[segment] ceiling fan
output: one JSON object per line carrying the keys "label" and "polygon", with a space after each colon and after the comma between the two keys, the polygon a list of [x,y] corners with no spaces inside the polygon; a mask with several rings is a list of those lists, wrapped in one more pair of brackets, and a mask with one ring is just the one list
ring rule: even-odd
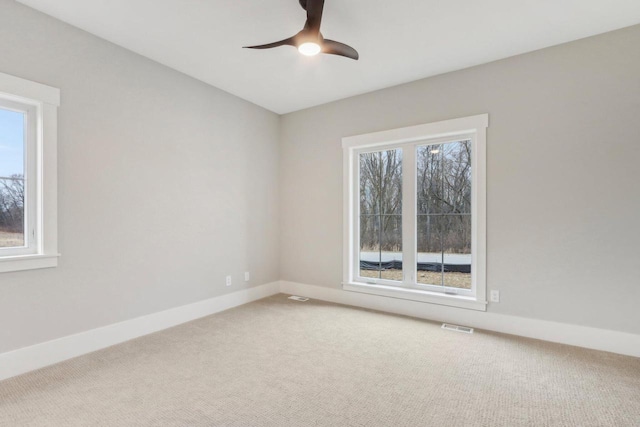
{"label": "ceiling fan", "polygon": [[359,59],[359,53],[352,47],[342,43],[324,38],[320,32],[320,28],[324,4],[324,0],[299,0],[300,5],[307,11],[307,19],[304,28],[294,36],[277,42],[262,45],[250,46],[244,48],[257,49],[267,49],[287,45],[298,48],[299,52],[308,56],[312,56],[321,53],[337,55],[357,60]]}

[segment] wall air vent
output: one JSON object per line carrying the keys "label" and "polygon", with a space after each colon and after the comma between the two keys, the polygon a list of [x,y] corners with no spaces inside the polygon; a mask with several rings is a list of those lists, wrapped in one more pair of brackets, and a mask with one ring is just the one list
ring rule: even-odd
{"label": "wall air vent", "polygon": [[298,296],[291,296],[287,299],[304,302],[309,300],[309,298]]}
{"label": "wall air vent", "polygon": [[473,328],[462,326],[450,324],[443,323],[442,325],[442,329],[445,329],[463,333],[472,334],[474,330]]}

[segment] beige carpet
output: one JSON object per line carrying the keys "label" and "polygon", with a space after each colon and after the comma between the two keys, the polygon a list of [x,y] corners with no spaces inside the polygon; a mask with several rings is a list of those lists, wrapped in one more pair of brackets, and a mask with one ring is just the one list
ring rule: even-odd
{"label": "beige carpet", "polygon": [[0,426],[10,426],[452,426],[640,426],[640,359],[480,331],[472,335],[442,330],[439,324],[315,301],[295,302],[279,295],[0,383]]}

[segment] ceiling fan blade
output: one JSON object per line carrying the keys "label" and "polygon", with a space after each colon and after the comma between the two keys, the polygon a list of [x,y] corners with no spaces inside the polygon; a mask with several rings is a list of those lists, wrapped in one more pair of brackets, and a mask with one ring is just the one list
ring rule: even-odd
{"label": "ceiling fan blade", "polygon": [[279,41],[267,44],[251,46],[246,46],[243,48],[256,49],[267,49],[281,46],[286,45],[295,46],[294,40],[294,36],[286,39]]}
{"label": "ceiling fan blade", "polygon": [[[324,0],[304,0],[305,5],[304,5],[307,12],[307,20],[305,24],[305,29],[311,32],[315,33],[319,33],[320,29],[323,11],[324,4]],[[303,0],[301,0],[302,5]]]}
{"label": "ceiling fan blade", "polygon": [[324,39],[322,46],[322,52],[328,54],[338,55],[357,60],[359,59],[359,55],[357,51],[352,47],[342,43],[328,39]]}

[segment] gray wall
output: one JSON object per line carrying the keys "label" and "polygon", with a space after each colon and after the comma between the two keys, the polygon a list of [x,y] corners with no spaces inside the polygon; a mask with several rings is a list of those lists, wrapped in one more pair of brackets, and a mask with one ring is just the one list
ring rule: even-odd
{"label": "gray wall", "polygon": [[640,225],[640,186],[636,175],[640,165],[640,25],[611,33],[301,111],[283,116],[280,161],[281,241],[281,278],[287,280],[335,288],[340,288],[342,267],[342,164],[341,137],[483,113],[490,113],[488,136],[488,288],[501,290],[501,302],[487,307],[490,312],[640,333]]}
{"label": "gray wall", "polygon": [[[0,353],[245,288],[242,273],[248,269],[252,274],[251,286],[278,280],[278,160],[279,116],[9,0],[0,0],[0,71],[60,88],[63,102],[59,111],[59,244],[61,255],[59,268],[0,274]],[[234,285],[228,289],[224,284],[224,275],[233,273]]]}
{"label": "gray wall", "polygon": [[[488,306],[494,312],[640,333],[640,263],[638,259],[640,192],[635,172],[640,162],[640,59],[636,53],[640,40],[640,26],[392,88],[279,117],[262,109],[9,0],[0,0],[0,71],[61,88],[63,101],[59,113],[59,201],[60,267],[53,269],[0,274],[0,353],[245,288],[241,272],[250,270],[253,286],[281,279],[339,288],[342,263],[342,137],[481,113],[490,113],[488,149],[488,288],[501,290],[502,302]],[[234,287],[224,287],[224,275],[233,273]]]}

